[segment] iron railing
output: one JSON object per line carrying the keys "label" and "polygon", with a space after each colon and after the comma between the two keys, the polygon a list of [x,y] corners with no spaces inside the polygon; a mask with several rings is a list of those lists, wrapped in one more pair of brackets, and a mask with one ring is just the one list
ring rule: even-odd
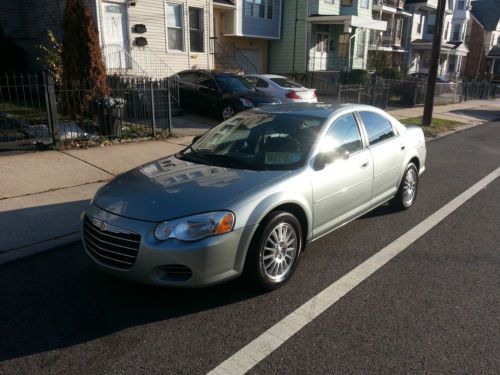
{"label": "iron railing", "polygon": [[338,72],[346,70],[348,67],[348,59],[343,57],[329,56],[326,55],[322,56],[315,55],[317,56],[310,56],[309,59],[308,70],[313,71],[329,71]]}
{"label": "iron railing", "polygon": [[39,74],[20,74],[18,75],[8,75],[0,76],[0,147],[12,147],[52,144],[51,131],[49,127],[49,117],[47,109],[49,98],[48,88],[46,76]]}
{"label": "iron railing", "polygon": [[239,74],[256,74],[260,73],[260,69],[239,49],[235,45],[234,43],[220,43],[216,38],[212,38],[212,53],[214,56],[214,62],[216,66],[221,69]]}
{"label": "iron railing", "polygon": [[110,98],[97,98],[91,96],[92,83],[80,82],[70,87],[55,84],[51,76],[44,74],[11,75],[0,77],[0,148],[22,148],[52,144],[56,142],[77,141],[85,140],[99,142],[102,138],[125,139],[141,137],[151,137],[171,134],[172,103],[170,80],[127,76],[108,76],[108,83],[111,91]]}

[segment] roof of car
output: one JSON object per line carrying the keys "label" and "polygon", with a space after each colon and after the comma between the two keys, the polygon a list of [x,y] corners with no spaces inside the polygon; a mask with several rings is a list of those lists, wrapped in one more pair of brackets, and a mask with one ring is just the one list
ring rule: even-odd
{"label": "roof of car", "polygon": [[243,76],[234,73],[226,72],[218,70],[195,69],[194,69],[189,69],[191,70],[185,70],[178,73],[178,74],[189,73],[205,73],[216,76],[219,75],[234,76],[238,77],[242,77]]}
{"label": "roof of car", "polygon": [[253,76],[268,78],[268,79],[275,78],[281,78],[288,79],[288,78],[283,76],[271,74],[254,74]]}
{"label": "roof of car", "polygon": [[315,103],[290,103],[292,104],[273,105],[269,105],[252,109],[253,112],[262,112],[268,114],[286,114],[308,116],[323,118],[327,118],[336,112],[342,109],[347,109],[351,107],[354,110],[364,110],[376,107],[366,106],[368,105],[348,104],[337,104]]}

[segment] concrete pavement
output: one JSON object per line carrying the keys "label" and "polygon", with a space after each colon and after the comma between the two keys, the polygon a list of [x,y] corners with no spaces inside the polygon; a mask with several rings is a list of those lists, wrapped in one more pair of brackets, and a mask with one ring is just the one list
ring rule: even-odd
{"label": "concrete pavement", "polygon": [[[0,264],[27,255],[52,248],[78,239],[80,213],[86,206],[97,189],[116,175],[148,162],[179,151],[191,142],[192,136],[206,131],[210,125],[209,119],[201,123],[195,130],[196,119],[189,115],[189,121],[177,121],[184,124],[184,131],[175,133],[181,137],[171,138],[166,141],[157,141],[135,142],[103,147],[69,150],[57,152],[38,152],[18,155],[0,156],[0,168],[2,175],[0,186],[0,233],[7,234],[0,236]],[[457,130],[477,125],[483,122],[500,118],[500,100],[491,100],[473,101],[452,105],[435,107],[435,117],[463,122],[464,126],[459,126]],[[400,109],[389,111],[394,117],[400,119],[422,116],[423,107],[407,109]]]}
{"label": "concrete pavement", "polygon": [[167,141],[157,141],[135,142],[106,147],[99,147],[82,150],[74,150],[58,152],[40,152],[0,157],[0,169],[2,173],[0,189],[0,263],[48,249],[78,239],[79,221],[80,214],[94,194],[97,189],[116,175],[148,162],[177,152],[189,144],[191,137],[186,138],[173,138]]}

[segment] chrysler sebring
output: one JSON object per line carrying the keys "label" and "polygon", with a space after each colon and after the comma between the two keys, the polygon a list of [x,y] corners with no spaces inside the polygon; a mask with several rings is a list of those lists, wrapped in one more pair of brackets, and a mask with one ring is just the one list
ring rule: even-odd
{"label": "chrysler sebring", "polygon": [[425,169],[426,148],[423,134],[420,128],[407,127],[380,109],[363,105],[293,104],[255,108],[239,114],[215,127],[177,154],[149,163],[117,177],[99,190],[82,216],[82,238],[86,252],[99,269],[120,277],[158,285],[196,287],[210,285],[234,278],[244,273],[257,285],[266,289],[275,289],[290,279],[307,244],[388,201],[401,209],[411,208],[416,200],[419,176]]}

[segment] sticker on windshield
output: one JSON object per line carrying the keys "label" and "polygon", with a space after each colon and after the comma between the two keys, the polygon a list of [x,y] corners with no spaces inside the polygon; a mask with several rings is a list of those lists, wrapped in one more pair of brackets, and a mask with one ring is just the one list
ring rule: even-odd
{"label": "sticker on windshield", "polygon": [[266,152],[265,155],[265,163],[268,164],[291,164],[299,162],[301,159],[301,153],[285,152]]}

